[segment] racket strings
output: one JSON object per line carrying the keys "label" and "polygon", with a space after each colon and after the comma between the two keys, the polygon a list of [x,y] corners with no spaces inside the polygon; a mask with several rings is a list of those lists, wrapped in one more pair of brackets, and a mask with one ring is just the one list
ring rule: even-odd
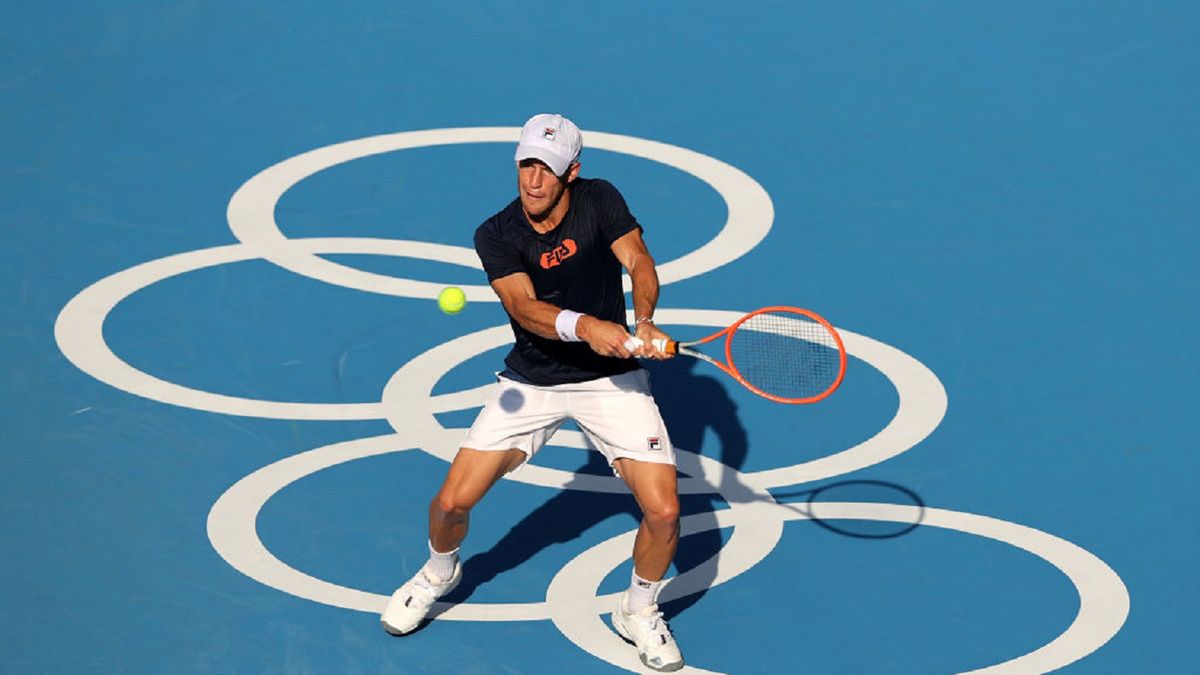
{"label": "racket strings", "polygon": [[729,357],[731,364],[750,385],[766,393],[788,399],[805,399],[823,394],[836,382],[841,370],[841,358],[836,339],[824,325],[800,313],[773,311],[756,315],[742,323],[731,336]]}

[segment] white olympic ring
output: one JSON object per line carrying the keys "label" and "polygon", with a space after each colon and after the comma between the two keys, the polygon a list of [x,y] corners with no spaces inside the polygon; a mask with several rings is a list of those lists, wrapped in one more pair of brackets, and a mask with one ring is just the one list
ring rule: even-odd
{"label": "white olympic ring", "polygon": [[[836,476],[876,464],[908,450],[929,435],[940,423],[948,406],[945,390],[934,374],[915,359],[894,348],[839,327],[847,352],[877,369],[895,385],[900,402],[894,418],[875,436],[847,450],[797,465],[747,474],[745,485],[760,490]],[[506,324],[462,336],[436,346],[415,357],[395,373],[384,388],[383,404],[389,423],[424,451],[447,461],[452,460],[464,430],[443,429],[432,413],[443,412],[451,402],[463,408],[480,406],[492,385],[454,394],[441,394],[439,409],[430,410],[412,402],[430,400],[435,385],[444,374],[471,357],[512,341],[512,331]],[[611,476],[585,475],[529,464],[509,476],[511,480],[560,489],[570,484],[582,490],[625,493],[624,483]],[[737,311],[658,309],[655,318],[662,325],[729,326],[745,313]],[[680,493],[710,493],[718,477],[701,475],[680,482]],[[574,447],[585,447],[578,432],[557,433],[555,439],[574,439]]]}
{"label": "white olympic ring", "polygon": [[[921,524],[981,536],[1014,546],[1042,558],[1066,575],[1079,594],[1080,608],[1070,626],[1054,640],[1022,656],[969,672],[974,674],[1011,675],[1048,672],[1072,663],[1101,647],[1119,631],[1129,612],[1129,594],[1120,577],[1100,559],[1076,545],[1036,529],[985,516],[948,510],[908,505],[868,503],[813,502],[808,505],[820,511],[820,520],[847,519],[907,523],[921,520]],[[613,632],[607,630],[599,615],[612,610],[612,604],[597,606],[593,599],[606,574],[628,559],[636,531],[631,531],[597,544],[566,564],[548,586],[547,599],[555,625],[572,643],[612,664],[636,672],[642,671],[636,657]],[[728,509],[688,516],[681,520],[682,536],[715,527],[761,527],[764,523],[806,519],[813,517],[786,503],[761,502],[753,511]],[[739,573],[755,563],[739,559]],[[678,672],[705,673],[712,672],[694,668],[686,668]],[[728,579],[719,575],[713,585]]]}
{"label": "white olympic ring", "polygon": [[[303,276],[362,291],[407,297],[436,298],[445,284],[402,279],[355,269],[313,255],[311,251],[292,247],[273,217],[278,202],[288,189],[315,173],[352,160],[399,150],[443,145],[481,143],[515,143],[521,131],[516,127],[480,127],[411,131],[357,139],[305,152],[269,167],[242,185],[231,198],[226,215],[233,235],[257,252],[262,258]],[[728,213],[726,223],[714,238],[696,250],[676,260],[657,265],[660,283],[665,285],[712,270],[734,260],[753,249],[769,232],[774,216],[773,204],[764,188],[739,169],[701,153],[656,141],[590,130],[585,134],[588,147],[644,158],[687,172],[714,188],[726,203]],[[461,285],[469,301],[498,301],[489,285]],[[461,258],[475,258],[473,249],[459,248]],[[629,279],[625,277],[625,289],[629,291]]]}

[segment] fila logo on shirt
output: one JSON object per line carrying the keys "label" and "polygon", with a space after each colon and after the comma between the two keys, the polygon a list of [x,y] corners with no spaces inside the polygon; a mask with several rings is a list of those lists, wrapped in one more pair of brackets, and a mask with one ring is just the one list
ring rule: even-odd
{"label": "fila logo on shirt", "polygon": [[658,437],[649,437],[648,440],[648,449],[651,451],[660,451],[662,448],[661,439]]}
{"label": "fila logo on shirt", "polygon": [[572,239],[568,238],[563,240],[561,244],[553,250],[543,254],[540,259],[540,266],[544,269],[549,269],[557,266],[577,252],[578,248],[576,242]]}

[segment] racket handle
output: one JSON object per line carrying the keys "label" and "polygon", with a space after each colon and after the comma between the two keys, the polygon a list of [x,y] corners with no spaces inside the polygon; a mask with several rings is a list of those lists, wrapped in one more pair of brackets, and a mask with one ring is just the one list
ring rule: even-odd
{"label": "racket handle", "polygon": [[[652,340],[652,347],[659,352],[677,353],[678,343],[674,341],[660,338],[656,338]],[[624,344],[625,349],[631,352],[641,347],[644,343],[641,339],[635,336],[629,336],[626,340]]]}

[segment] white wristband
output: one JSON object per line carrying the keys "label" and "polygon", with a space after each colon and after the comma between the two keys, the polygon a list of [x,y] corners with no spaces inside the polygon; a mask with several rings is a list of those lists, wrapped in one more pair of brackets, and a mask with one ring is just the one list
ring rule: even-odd
{"label": "white wristband", "polygon": [[576,325],[582,315],[581,313],[563,309],[559,312],[555,320],[556,331],[560,340],[571,342],[578,342],[583,340],[576,333]]}

